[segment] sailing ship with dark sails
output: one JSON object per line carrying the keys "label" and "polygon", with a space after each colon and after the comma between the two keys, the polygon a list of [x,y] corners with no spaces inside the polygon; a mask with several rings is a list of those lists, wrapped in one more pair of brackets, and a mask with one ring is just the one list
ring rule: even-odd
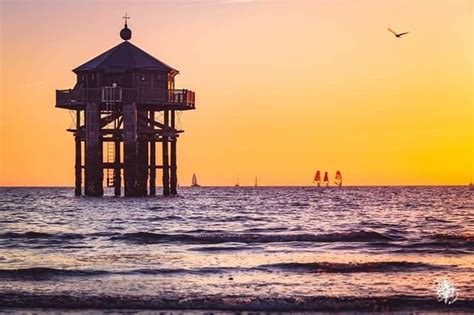
{"label": "sailing ship with dark sails", "polygon": [[342,185],[342,175],[340,171],[338,170],[337,170],[335,178],[335,185],[341,187]]}
{"label": "sailing ship with dark sails", "polygon": [[317,184],[318,187],[320,187],[321,183],[321,175],[319,170],[317,170],[314,178],[313,182]]}
{"label": "sailing ship with dark sails", "polygon": [[329,180],[328,173],[329,172],[325,171],[323,182],[323,186],[324,184],[327,188],[329,185]]}

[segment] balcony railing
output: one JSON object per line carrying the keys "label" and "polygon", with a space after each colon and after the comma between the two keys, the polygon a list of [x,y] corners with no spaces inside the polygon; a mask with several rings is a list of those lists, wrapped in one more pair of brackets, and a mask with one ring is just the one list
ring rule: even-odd
{"label": "balcony railing", "polygon": [[195,104],[195,93],[189,90],[183,89],[168,90],[155,88],[132,88],[110,87],[105,87],[101,88],[84,88],[61,90],[56,90],[56,105],[59,107],[69,107],[77,105],[84,105],[89,102],[106,103],[121,103],[134,102],[138,104],[147,104],[171,106],[176,105],[184,106],[190,108],[194,108]]}

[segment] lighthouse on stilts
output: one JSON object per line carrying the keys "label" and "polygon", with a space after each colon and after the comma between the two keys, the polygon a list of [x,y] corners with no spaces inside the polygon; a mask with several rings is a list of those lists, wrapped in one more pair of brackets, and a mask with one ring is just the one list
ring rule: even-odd
{"label": "lighthouse on stilts", "polygon": [[[75,128],[67,130],[73,133],[75,140],[75,195],[81,195],[83,187],[86,196],[103,196],[104,172],[107,186],[114,187],[114,194],[120,197],[123,177],[124,195],[136,197],[156,194],[156,183],[157,169],[162,171],[163,195],[177,195],[177,139],[183,131],[176,128],[176,114],[180,111],[195,109],[195,93],[185,89],[175,89],[175,77],[179,72],[134,45],[130,42],[132,33],[127,24],[128,16],[125,16],[125,24],[120,33],[123,42],[73,70],[77,77],[76,85],[71,89],[56,91],[56,107],[75,112]],[[157,146],[161,143],[162,164],[156,164]]]}

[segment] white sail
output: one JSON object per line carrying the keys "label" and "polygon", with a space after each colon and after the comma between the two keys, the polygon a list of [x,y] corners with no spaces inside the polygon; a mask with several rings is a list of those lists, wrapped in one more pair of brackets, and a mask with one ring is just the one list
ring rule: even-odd
{"label": "white sail", "polygon": [[197,181],[197,177],[193,172],[192,181],[191,187],[200,187],[200,186]]}

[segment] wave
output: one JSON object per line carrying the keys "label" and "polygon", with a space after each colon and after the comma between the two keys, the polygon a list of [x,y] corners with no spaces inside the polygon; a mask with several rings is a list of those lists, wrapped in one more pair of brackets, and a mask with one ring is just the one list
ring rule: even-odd
{"label": "wave", "polygon": [[289,229],[286,227],[269,227],[265,228],[264,227],[260,228],[248,228],[244,230],[247,232],[279,232],[286,231]]}
{"label": "wave", "polygon": [[[345,311],[378,312],[418,310],[438,312],[446,309],[434,297],[410,296],[404,295],[369,297],[360,297],[348,296],[344,297],[322,296],[270,297],[248,296],[169,296],[165,297],[149,296],[103,295],[30,294],[26,293],[0,293],[0,303],[3,307],[14,308],[84,309],[111,309],[111,305],[116,309],[125,310],[129,309],[142,310],[198,310],[245,311],[271,311],[275,312],[308,311]],[[449,306],[449,312],[470,312],[474,307],[474,299],[462,299]]]}
{"label": "wave", "polygon": [[471,246],[474,245],[474,234],[450,234],[446,233],[448,234],[436,234],[431,237],[433,239],[439,242],[444,243],[460,243]]}
{"label": "wave", "polygon": [[146,219],[148,221],[170,221],[172,220],[181,221],[186,219],[181,216],[173,215],[169,215],[165,216],[158,216]]}
{"label": "wave", "polygon": [[[368,244],[368,248],[366,250],[370,252],[380,252],[396,254],[421,254],[419,253],[428,254],[435,254],[464,255],[472,253],[472,246],[467,246],[460,244],[455,245],[438,242],[418,242],[416,243],[403,244],[393,243],[372,243]],[[339,246],[338,249],[343,249],[350,248],[349,246]]]}
{"label": "wave", "polygon": [[103,275],[108,273],[106,271],[96,270],[87,270],[65,269],[60,269],[44,267],[34,267],[36,268],[13,269],[0,269],[0,279],[19,279],[23,280],[34,279],[40,280],[58,276],[65,277],[73,277],[92,276]]}
{"label": "wave", "polygon": [[218,274],[230,272],[242,271],[246,269],[234,267],[206,267],[193,269],[177,268],[144,269],[120,270],[115,271],[99,270],[94,270],[88,269],[84,270],[80,269],[61,269],[45,267],[34,267],[36,268],[4,269],[0,269],[0,280],[48,280],[52,278],[63,277],[92,277],[101,276],[124,275],[164,275],[187,274],[203,275],[210,274]]}
{"label": "wave", "polygon": [[394,248],[391,252],[400,253],[416,253],[418,252],[438,254],[441,250],[443,253],[456,255],[458,254],[462,255],[471,253],[474,245],[474,235],[470,234],[434,234],[423,239],[401,242],[396,242],[374,243],[368,245],[372,247],[379,247],[382,249],[389,249],[390,247]]}
{"label": "wave", "polygon": [[304,263],[291,262],[289,263],[282,263],[263,265],[259,267],[264,268],[274,268],[289,271],[300,271],[316,273],[349,273],[372,272],[401,272],[427,270],[437,270],[446,268],[446,266],[435,265],[415,262],[399,261],[392,261],[388,262],[377,262],[355,263],[332,263],[326,262]]}
{"label": "wave", "polygon": [[139,269],[135,270],[125,271],[116,272],[115,274],[126,275],[155,275],[178,274],[193,274],[195,275],[218,274],[241,271],[245,270],[244,268],[232,267],[204,267],[202,268],[191,269],[179,268],[174,269],[172,268],[148,269]]}
{"label": "wave", "polygon": [[58,277],[91,277],[121,275],[165,275],[188,274],[200,275],[215,274],[220,274],[232,272],[267,272],[276,269],[293,272],[330,273],[349,273],[372,272],[402,272],[426,270],[438,270],[447,268],[449,266],[434,265],[414,262],[398,261],[391,262],[344,263],[315,262],[313,263],[300,263],[296,262],[269,264],[246,268],[240,267],[205,267],[192,269],[180,268],[134,269],[128,270],[106,270],[84,269],[61,269],[46,267],[41,267],[17,269],[0,269],[0,280],[46,280]]}
{"label": "wave", "polygon": [[212,252],[231,251],[252,250],[264,250],[264,248],[263,247],[253,246],[207,246],[203,247],[198,247],[190,248],[191,251],[204,252]]}
{"label": "wave", "polygon": [[53,239],[51,238],[68,240],[75,239],[81,239],[85,238],[85,236],[81,234],[67,233],[54,233],[54,234],[42,232],[38,232],[28,231],[30,232],[19,233],[13,232],[1,233],[0,235],[0,239]]}
{"label": "wave", "polygon": [[[243,233],[227,233],[223,230],[214,230],[198,229],[174,234],[145,232],[121,233],[117,231],[99,232],[90,234],[68,233],[53,233],[29,231],[21,233],[15,232],[0,233],[0,241],[4,240],[1,245],[6,248],[13,248],[27,246],[38,248],[48,248],[52,246],[59,246],[63,248],[86,248],[90,247],[86,239],[104,238],[104,240],[121,241],[137,244],[152,244],[167,243],[215,245],[227,243],[252,244],[281,243],[299,242],[304,243],[332,243],[332,249],[351,249],[359,243],[364,243],[368,250],[372,248],[376,250],[385,250],[395,253],[437,253],[441,250],[451,254],[466,254],[474,245],[474,234],[444,234],[440,233],[427,236],[421,239],[412,240],[401,237],[394,232],[384,233],[363,230],[359,231],[312,234],[278,233],[270,234],[272,230],[267,230],[267,233],[256,233],[265,230],[256,228],[255,231],[250,229]],[[190,250],[199,251],[227,251],[252,249],[235,244],[221,247],[198,247]]]}
{"label": "wave", "polygon": [[126,233],[119,236],[112,236],[111,239],[131,242],[145,244],[177,242],[179,243],[202,244],[217,244],[230,242],[239,243],[263,243],[286,242],[381,242],[393,240],[393,238],[373,231],[359,231],[355,232],[349,232],[318,234],[236,234],[228,233],[190,234],[167,234],[146,232]]}

